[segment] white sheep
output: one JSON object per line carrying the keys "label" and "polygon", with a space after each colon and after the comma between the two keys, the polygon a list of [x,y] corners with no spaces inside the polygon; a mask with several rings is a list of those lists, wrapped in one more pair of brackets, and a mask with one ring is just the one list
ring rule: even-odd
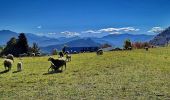
{"label": "white sheep", "polygon": [[32,53],[31,56],[34,57],[35,55],[35,53]]}
{"label": "white sheep", "polygon": [[17,71],[22,71],[23,64],[21,63],[23,62],[18,62],[17,67]]}
{"label": "white sheep", "polygon": [[66,55],[66,59],[67,61],[71,61],[71,55],[67,54]]}
{"label": "white sheep", "polygon": [[8,67],[8,71],[9,69],[10,71],[13,64],[13,60],[9,59],[5,59],[4,62],[4,66],[6,71]]}
{"label": "white sheep", "polygon": [[14,56],[12,54],[8,54],[6,58],[7,59],[13,60],[14,63]]}

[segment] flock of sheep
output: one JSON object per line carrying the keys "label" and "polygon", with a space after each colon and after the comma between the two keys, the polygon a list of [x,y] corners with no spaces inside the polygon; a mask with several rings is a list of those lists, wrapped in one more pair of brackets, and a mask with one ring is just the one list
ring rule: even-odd
{"label": "flock of sheep", "polygon": [[[48,70],[49,72],[51,68],[52,71],[57,71],[61,68],[62,71],[63,69],[63,67],[64,65],[66,70],[66,62],[70,62],[72,59],[71,54],[70,56],[69,52],[65,52],[64,55],[61,51],[59,54],[59,59],[55,59],[51,57],[47,60],[51,62],[51,65],[49,69]],[[9,70],[7,71],[11,70],[12,66],[14,62],[14,56],[12,54],[8,54],[5,58],[4,62],[4,66],[5,70]],[[17,63],[17,71],[19,71],[17,72],[22,71],[23,67],[23,63],[21,61]],[[102,55],[103,53],[104,52],[100,49],[95,53],[98,55]],[[65,57],[66,59],[63,58],[64,56],[65,53]]]}
{"label": "flock of sheep", "polygon": [[[66,62],[70,62],[71,60],[72,59],[70,54],[68,53],[70,52],[66,52],[63,54],[61,51],[59,54],[59,59],[55,59],[51,57],[49,57],[48,61],[52,62],[51,63],[51,65],[48,70],[49,73],[50,69],[53,71],[58,71],[61,67],[61,72],[63,69],[63,67],[64,65],[66,70]],[[14,62],[14,56],[12,54],[8,54],[5,58],[4,63],[5,70],[11,70],[11,68]],[[17,69],[18,73],[20,71],[22,71],[23,67],[22,69],[23,65],[23,64],[22,62],[18,62],[17,65]],[[104,50],[100,49],[95,53],[98,55],[103,55],[103,51]],[[148,51],[148,47],[143,48],[147,51]],[[35,54],[31,54],[34,56],[35,56]],[[64,55],[65,55],[65,58],[67,59],[64,59]]]}
{"label": "flock of sheep", "polygon": [[[70,62],[71,60],[71,56],[67,51],[65,54],[66,55],[66,59],[62,58],[64,57],[64,55],[63,53],[59,53],[60,59],[55,59],[51,57],[47,60],[51,62],[51,65],[49,69],[48,68],[48,72],[51,68],[53,70],[51,71],[56,71],[60,69],[61,67],[63,71],[63,67],[64,65],[66,70],[66,62]],[[9,70],[7,71],[11,70],[12,66],[14,62],[14,56],[12,54],[7,54],[9,55],[5,56],[5,59],[3,65],[4,63],[4,66],[5,70]],[[23,67],[22,69],[23,66],[23,63],[22,62],[18,62],[17,65],[17,72],[22,71]]]}
{"label": "flock of sheep", "polygon": [[[51,57],[47,60],[51,62],[51,65],[49,69],[48,68],[48,73],[51,68],[53,72],[54,71],[58,71],[61,67],[61,72],[63,69],[63,67],[64,65],[66,70],[66,62],[70,62],[71,60],[71,54],[70,56],[69,52],[67,52],[65,53],[66,57],[66,59],[63,59],[64,55],[61,51],[59,54],[59,58],[61,59],[55,59]],[[5,61],[4,59],[4,64],[5,70],[11,70],[11,68],[14,62],[14,56],[12,54],[8,54],[6,57]],[[22,71],[23,63],[22,62],[18,62],[17,65],[17,69],[18,73],[20,71]],[[103,51],[104,50],[100,49],[95,53],[98,55],[103,55]],[[148,48],[145,48],[146,51],[148,51]]]}
{"label": "flock of sheep", "polygon": [[[14,56],[12,54],[8,54],[6,57],[5,61],[4,59],[4,64],[5,70],[11,70],[11,68],[14,62]],[[18,62],[17,67],[17,71],[21,71],[22,69],[22,62]]]}

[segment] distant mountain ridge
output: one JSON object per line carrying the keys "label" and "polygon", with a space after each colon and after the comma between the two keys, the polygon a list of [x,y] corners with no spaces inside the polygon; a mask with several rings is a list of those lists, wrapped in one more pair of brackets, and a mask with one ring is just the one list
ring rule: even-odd
{"label": "distant mountain ridge", "polygon": [[79,39],[75,40],[65,43],[56,45],[52,45],[45,47],[41,47],[41,50],[45,51],[43,52],[48,52],[49,53],[54,49],[62,50],[60,49],[62,49],[64,45],[71,47],[98,47],[102,45],[94,41],[90,38],[87,39]]}
{"label": "distant mountain ridge", "polygon": [[156,46],[164,46],[168,43],[170,42],[170,27],[169,27],[154,37],[149,43]]}
{"label": "distant mountain ridge", "polygon": [[[26,33],[26,36],[31,46],[33,42],[39,43],[37,44],[43,49],[41,50],[50,51],[55,48],[60,50],[65,44],[71,46],[71,47],[75,46],[77,47],[94,46],[98,46],[102,44],[107,43],[113,46],[114,47],[122,47],[124,42],[124,40],[129,39],[133,42],[139,41],[141,42],[145,42],[149,41],[153,39],[154,35],[150,35],[140,34],[137,35],[125,33],[126,34],[111,34],[100,38],[94,37],[81,37],[75,36],[77,37],[72,37],[68,38],[68,37],[51,38],[44,36],[40,36],[30,33]],[[3,30],[1,31],[0,32],[0,45],[5,45],[8,40],[12,37],[18,37],[19,34],[15,32],[13,32],[9,30]]]}
{"label": "distant mountain ridge", "polygon": [[1,30],[0,33],[0,45],[5,45],[8,40],[9,42],[9,39],[13,37],[17,37],[18,35],[18,34],[9,30]]}
{"label": "distant mountain ridge", "polygon": [[138,42],[136,41],[144,42],[148,42],[152,39],[153,39],[154,36],[152,35],[138,34],[140,35],[127,34],[128,33],[124,34],[112,34],[105,36],[101,38],[87,37],[89,38],[78,38],[76,41],[76,39],[72,41],[67,42],[62,44],[55,45],[51,45],[46,47],[41,48],[43,51],[50,52],[53,50],[51,49],[56,49],[61,50],[65,44],[66,45],[72,47],[87,47],[92,46],[92,47],[96,46],[100,46],[102,44],[106,43],[110,44],[115,47],[122,47],[124,43],[124,40],[129,39],[133,42]]}
{"label": "distant mountain ridge", "polygon": [[[30,45],[32,45],[33,42],[35,42],[39,44],[39,45],[43,45],[47,46],[44,42],[44,41],[53,39],[51,38],[47,38],[49,37],[35,35],[31,33],[25,33],[26,36],[28,40]],[[19,33],[14,32],[9,30],[1,30],[0,33],[0,45],[4,45],[11,39],[9,38],[16,37],[17,38],[19,34]],[[54,40],[57,41],[57,39]]]}
{"label": "distant mountain ridge", "polygon": [[132,34],[126,33],[124,34],[112,34],[102,37],[101,40],[105,41],[112,45],[116,47],[122,47],[123,43],[124,45],[124,40],[129,39],[133,42],[139,42],[137,41],[142,42],[148,42],[155,37],[153,36],[155,35],[151,35],[139,34],[134,34],[136,35]]}

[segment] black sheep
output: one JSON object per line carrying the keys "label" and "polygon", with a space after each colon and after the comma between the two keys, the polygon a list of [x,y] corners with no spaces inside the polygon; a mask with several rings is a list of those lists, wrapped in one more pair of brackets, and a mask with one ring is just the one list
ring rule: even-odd
{"label": "black sheep", "polygon": [[104,50],[100,49],[95,53],[98,55],[103,55],[103,51]]}
{"label": "black sheep", "polygon": [[145,50],[148,51],[150,49],[147,47],[145,47]]}
{"label": "black sheep", "polygon": [[63,52],[59,52],[59,54],[60,58],[64,57],[64,56]]}
{"label": "black sheep", "polygon": [[62,67],[62,70],[64,65],[66,70],[66,61],[64,60],[55,59],[51,57],[47,60],[52,62],[50,63],[52,64],[50,68],[49,69],[51,68],[55,70],[55,71],[60,70],[58,69]]}

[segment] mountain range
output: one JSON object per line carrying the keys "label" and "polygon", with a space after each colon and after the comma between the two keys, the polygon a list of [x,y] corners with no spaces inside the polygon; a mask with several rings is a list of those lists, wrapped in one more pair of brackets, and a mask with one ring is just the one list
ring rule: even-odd
{"label": "mountain range", "polygon": [[[1,30],[0,33],[0,45],[6,45],[6,43],[11,39],[9,38],[16,37],[17,38],[19,34],[19,33],[14,32],[9,30]],[[27,33],[25,34],[28,40],[30,45],[32,45],[33,42],[35,42],[39,44],[40,45],[45,45],[47,44],[42,42],[45,41],[53,39],[51,38],[47,38],[49,37],[35,35],[31,33]]]}
{"label": "mountain range", "polygon": [[153,38],[150,42],[150,44],[157,46],[164,46],[168,43],[169,45],[170,39],[170,27],[168,27],[168,28],[161,32]]}
{"label": "mountain range", "polygon": [[[111,34],[100,38],[94,37],[77,37],[79,36],[73,37],[67,37],[51,38],[44,36],[40,36],[30,33],[26,33],[26,36],[31,46],[33,42],[39,43],[37,44],[41,47],[42,51],[49,52],[51,52],[52,48],[53,50],[54,48],[59,50],[65,45],[72,47],[85,47],[96,46],[100,46],[102,44],[107,43],[113,46],[114,47],[122,47],[124,40],[129,39],[133,42],[139,41],[144,42],[146,42],[152,40],[154,37],[154,35],[138,34],[131,34],[127,33],[123,34]],[[18,35],[18,33],[8,30],[1,30],[0,33],[0,45],[5,45],[8,40],[12,37],[17,37]]]}

